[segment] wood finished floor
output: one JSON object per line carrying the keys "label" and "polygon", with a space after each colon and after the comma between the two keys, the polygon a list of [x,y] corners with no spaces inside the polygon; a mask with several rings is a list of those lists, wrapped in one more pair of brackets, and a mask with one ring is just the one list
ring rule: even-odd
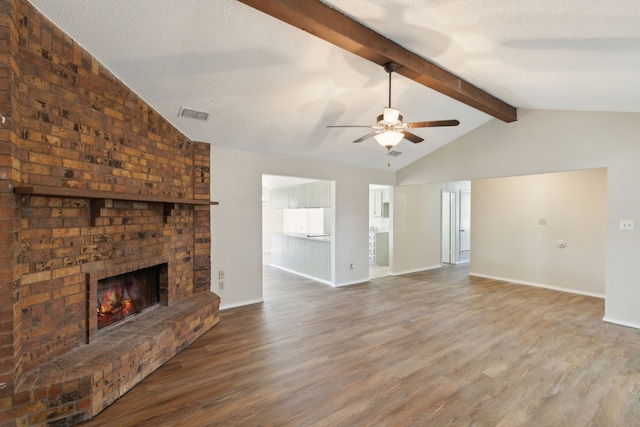
{"label": "wood finished floor", "polygon": [[402,276],[377,279],[365,284],[336,289],[265,266],[265,303],[222,311],[220,323],[84,426],[445,426],[640,426],[640,331],[603,322],[603,300],[468,276],[467,264]]}

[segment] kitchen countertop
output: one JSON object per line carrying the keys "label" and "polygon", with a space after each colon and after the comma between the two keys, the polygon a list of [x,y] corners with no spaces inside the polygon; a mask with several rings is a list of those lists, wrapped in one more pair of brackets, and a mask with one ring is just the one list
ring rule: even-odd
{"label": "kitchen countertop", "polygon": [[331,242],[331,235],[309,234],[286,233],[272,233],[272,235],[281,236],[285,236],[290,237],[307,240],[326,242]]}

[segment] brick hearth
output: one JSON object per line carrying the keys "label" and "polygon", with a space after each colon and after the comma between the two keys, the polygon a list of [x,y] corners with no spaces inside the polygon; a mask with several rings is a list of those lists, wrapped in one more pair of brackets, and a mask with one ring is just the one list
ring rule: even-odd
{"label": "brick hearth", "polygon": [[[0,0],[0,113],[7,119],[0,126],[0,425],[70,425],[92,417],[219,321],[219,298],[210,292],[210,266],[209,145],[189,140],[107,70],[97,60],[33,8],[26,0]],[[160,292],[160,304],[100,332],[96,330],[95,284],[99,279],[166,262],[168,277]]]}
{"label": "brick hearth", "polygon": [[96,415],[152,372],[218,322],[219,297],[211,293],[198,293],[184,299],[169,307],[157,307],[109,331],[91,346],[77,348],[63,356],[43,364],[26,374],[16,392],[16,406],[18,422],[27,425],[47,424],[60,426],[74,424],[88,419]]}

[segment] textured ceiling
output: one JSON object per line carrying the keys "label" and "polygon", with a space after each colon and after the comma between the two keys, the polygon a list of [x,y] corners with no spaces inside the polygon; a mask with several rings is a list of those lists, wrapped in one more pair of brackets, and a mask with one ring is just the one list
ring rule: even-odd
{"label": "textured ceiling", "polygon": [[[197,1],[193,0],[32,0],[32,3],[191,139],[234,148],[312,158],[325,161],[387,170],[386,150],[371,139],[357,145],[350,142],[366,133],[368,129],[326,129],[331,124],[373,124],[387,102],[387,76],[382,68],[234,0]],[[436,63],[517,108],[640,112],[640,2],[633,0],[544,0],[532,1],[465,0],[333,0],[326,3],[408,49]],[[421,145],[403,141],[395,148],[403,154],[391,160],[391,170],[399,169],[491,119],[491,117],[398,75],[394,75],[392,105],[401,110],[406,121],[457,119],[462,123],[456,128],[415,129],[415,133],[426,139]],[[203,123],[177,116],[181,106],[211,112],[209,120]]]}

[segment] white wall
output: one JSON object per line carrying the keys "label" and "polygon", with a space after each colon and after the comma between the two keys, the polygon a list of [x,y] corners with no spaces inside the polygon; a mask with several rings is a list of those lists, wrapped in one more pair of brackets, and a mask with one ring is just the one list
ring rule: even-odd
{"label": "white wall", "polygon": [[638,258],[640,251],[640,227],[632,232],[619,230],[619,221],[623,219],[640,220],[640,198],[637,194],[637,184],[640,180],[640,113],[609,113],[533,110],[519,110],[519,120],[509,124],[493,120],[426,157],[411,164],[397,173],[397,185],[404,185],[511,176],[586,169],[607,168],[607,209],[605,279],[605,320],[640,328],[640,310],[636,307],[640,297],[640,288],[637,284],[640,273]]}
{"label": "white wall", "polygon": [[394,187],[392,209],[393,225],[390,237],[391,244],[390,251],[391,256],[390,272],[395,275],[435,268],[442,266],[441,249],[442,241],[441,228],[442,202],[441,197],[442,191],[449,191],[470,190],[471,186],[469,180],[459,182],[447,182],[440,184],[431,184],[400,186]]}
{"label": "white wall", "polygon": [[461,191],[471,191],[471,181],[457,181],[455,182],[450,182],[442,183],[441,188],[443,191],[457,193]]}
{"label": "white wall", "polygon": [[394,192],[392,210],[393,229],[390,250],[391,256],[390,273],[395,274],[402,274],[441,266],[440,248],[441,236],[440,220],[441,216],[441,185],[413,185],[409,186],[394,187]]}
{"label": "white wall", "polygon": [[[591,170],[479,180],[472,182],[472,207],[471,226],[472,231],[470,274],[506,280],[603,297],[605,289],[606,189],[606,169]],[[566,243],[566,247],[561,248],[556,244],[560,239]],[[541,226],[540,219],[547,224]]]}
{"label": "white wall", "polygon": [[[394,174],[390,172],[353,168],[339,165],[309,161],[303,159],[258,153],[211,146],[211,198],[221,204],[211,208],[212,228],[212,291],[221,296],[221,308],[227,308],[262,301],[262,174],[281,175],[323,180],[334,180],[336,193],[335,228],[332,232],[334,249],[334,285],[339,286],[368,280],[368,228],[369,184],[374,183],[386,185],[394,185]],[[223,290],[218,289],[218,270],[225,270],[225,286]],[[350,263],[354,263],[355,269],[350,269]]]}

